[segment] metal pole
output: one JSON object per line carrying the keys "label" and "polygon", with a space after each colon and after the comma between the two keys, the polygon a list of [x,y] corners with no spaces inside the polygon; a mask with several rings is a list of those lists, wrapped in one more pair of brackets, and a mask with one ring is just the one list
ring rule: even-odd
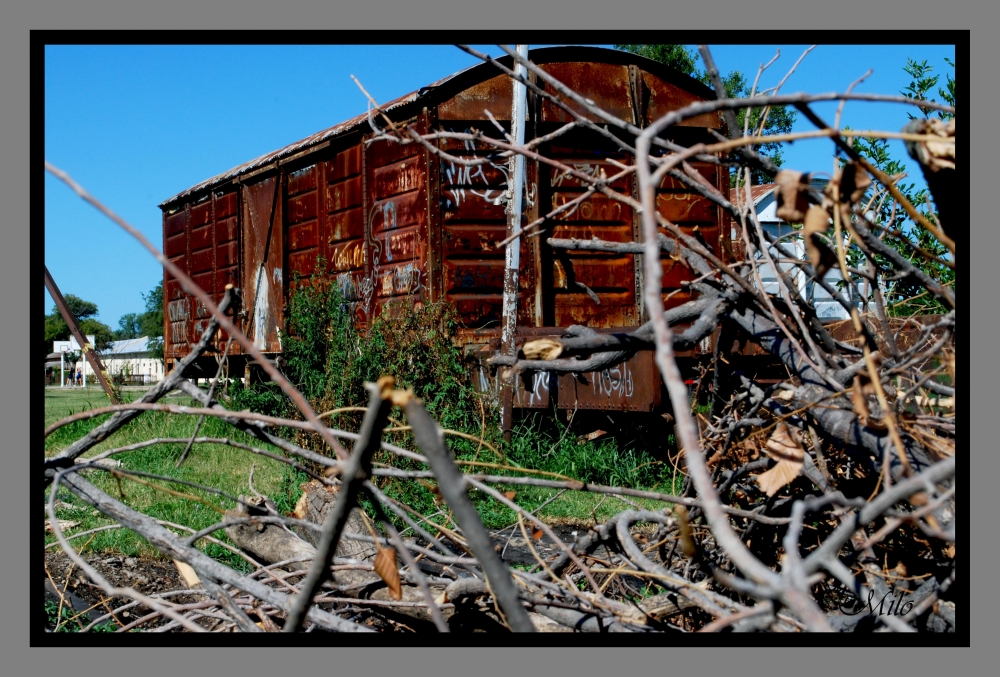
{"label": "metal pole", "polygon": [[45,285],[70,329],[72,334],[82,348],[82,353],[90,363],[104,390],[113,404],[119,404],[107,379],[102,365],[94,349],[80,330],[75,318],[69,310],[64,298],[45,265]]}
{"label": "metal pole", "polygon": [[[501,354],[514,356],[516,349],[517,294],[520,251],[520,238],[514,238],[506,247],[501,333]],[[520,230],[525,163],[524,155],[516,154],[510,160],[510,180],[508,188],[508,237]],[[511,124],[511,136],[516,146],[524,146],[526,106],[526,86],[514,79]],[[501,378],[501,428],[504,438],[509,441],[512,422],[513,378]],[[529,45],[516,45],[516,52],[527,60]],[[527,70],[522,64],[515,64],[515,75],[526,78]]]}
{"label": "metal pole", "polygon": [[65,351],[60,351],[61,380],[61,387],[65,389],[65,372],[64,363]]}

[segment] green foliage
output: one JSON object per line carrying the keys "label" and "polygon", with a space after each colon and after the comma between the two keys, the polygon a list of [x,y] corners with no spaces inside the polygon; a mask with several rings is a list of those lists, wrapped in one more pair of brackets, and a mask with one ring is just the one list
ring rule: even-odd
{"label": "green foliage", "polygon": [[141,336],[141,327],[138,313],[127,313],[119,318],[119,328],[113,331],[115,340],[124,340],[137,338]]}
{"label": "green foliage", "polygon": [[[712,88],[707,71],[700,71],[695,65],[701,57],[697,52],[682,45],[614,45],[618,49],[627,51],[649,58],[695,78]],[[749,117],[748,133],[767,136],[790,133],[797,113],[785,106],[758,108],[749,109]],[[744,98],[752,95],[752,85],[740,71],[733,71],[721,78],[729,98]],[[781,143],[768,142],[755,147],[761,154],[770,158],[776,166],[782,166]],[[768,183],[772,179],[758,170],[752,170],[752,182],[759,184]],[[741,134],[746,123],[747,109],[739,109],[736,114]],[[738,178],[738,173],[733,173],[730,178],[734,186]]]}
{"label": "green foliage", "polygon": [[[445,427],[477,427],[479,422],[478,399],[468,380],[468,373],[461,350],[451,340],[458,327],[458,318],[452,306],[442,303],[433,303],[411,311],[384,314],[373,319],[364,331],[355,328],[353,308],[328,281],[315,278],[298,286],[288,305],[288,338],[283,342],[287,371],[296,386],[322,410],[351,406],[366,407],[369,397],[363,386],[364,381],[375,382],[381,375],[393,375],[399,388],[412,388],[438,422]],[[348,416],[359,421],[361,416]]]}
{"label": "green foliage", "polygon": [[[60,615],[59,604],[53,600],[45,600],[45,608],[47,626],[55,627],[59,625],[57,632],[78,632],[90,625],[85,616],[78,616],[69,605],[63,605]],[[110,622],[95,626],[89,631],[93,632],[116,632],[116,626]]]}
{"label": "green foliage", "polygon": [[692,50],[688,50],[684,45],[628,45],[621,44],[613,46],[617,49],[630,52],[668,66],[683,73],[694,76],[697,72],[696,63],[699,58],[698,54]]}
{"label": "green foliage", "polygon": [[[890,231],[883,239],[916,267],[943,285],[955,286],[955,269],[922,256],[915,247],[940,260],[948,260],[950,255],[947,249],[934,235],[912,220],[892,199],[882,199],[875,202],[871,209],[874,222]],[[922,286],[909,278],[888,280],[885,290],[888,314],[904,317],[916,314],[938,314],[948,310],[941,302],[925,294]],[[907,166],[901,160],[891,157],[888,140],[854,138],[853,149],[889,176],[895,176],[908,171]],[[912,98],[935,101],[929,94],[939,81],[939,75],[928,75],[933,68],[925,61],[919,62],[909,59],[903,69],[913,79],[901,93]],[[902,195],[922,214],[932,222],[936,222],[936,215],[928,206],[930,195],[926,188],[917,190],[914,183],[901,180],[895,184]],[[946,73],[946,89],[939,88],[938,92],[949,105],[954,105],[954,78],[952,73]],[[892,264],[881,256],[876,256],[877,263],[884,269],[890,269]],[[940,119],[951,119],[952,114],[939,112]],[[932,110],[920,108],[927,118]],[[854,258],[860,260],[860,252],[853,251]],[[954,63],[946,58],[948,65],[954,67]]]}
{"label": "green foliage", "polygon": [[119,328],[113,332],[115,340],[138,338],[144,336],[148,337],[147,345],[151,356],[155,359],[163,360],[163,284],[162,280],[148,293],[142,294],[145,305],[144,311],[140,313],[125,313],[119,320]]}
{"label": "green foliage", "polygon": [[114,332],[109,326],[92,318],[89,318],[79,322],[81,333],[85,336],[93,335],[95,338],[95,346],[98,351],[109,349],[114,339]]}
{"label": "green foliage", "polygon": [[[365,328],[354,325],[354,309],[328,280],[299,280],[287,306],[288,332],[283,342],[287,374],[319,413],[349,407],[367,407],[369,397],[362,384],[387,374],[396,377],[397,387],[412,388],[441,427],[484,439],[484,443],[447,434],[446,441],[457,462],[489,462],[503,467],[485,468],[463,465],[463,469],[501,475],[522,474],[518,468],[541,470],[597,484],[672,488],[672,470],[638,447],[625,447],[613,439],[580,444],[551,413],[526,415],[515,427],[510,445],[504,443],[497,424],[497,409],[489,394],[480,395],[470,382],[471,367],[453,337],[459,326],[454,307],[440,302],[374,318]],[[432,483],[381,477],[378,485],[390,497],[423,515],[439,514],[441,507]],[[601,496],[569,494],[547,507],[548,514],[587,520]],[[264,385],[234,390],[234,401],[258,411],[277,410],[281,396]],[[517,519],[515,513],[487,495],[472,491],[472,497],[486,526],[502,527]],[[556,490],[534,487],[518,487],[518,503],[532,511],[555,495]],[[407,470],[424,470],[423,465],[379,451],[374,460]],[[339,412],[330,419],[337,428],[358,429],[362,412]],[[413,449],[413,437],[408,431],[386,432],[386,441]],[[320,445],[314,436],[297,433],[295,441],[303,446]],[[605,509],[621,509],[621,503],[609,502]]]}
{"label": "green foliage", "polygon": [[[103,350],[109,347],[114,338],[111,328],[97,320],[98,310],[97,304],[82,299],[72,294],[68,294],[64,297],[67,306],[71,313],[76,319],[81,331],[85,335],[95,335],[96,350]],[[44,317],[44,327],[45,355],[51,353],[53,341],[69,340],[71,333],[70,328],[62,316],[57,306],[53,305],[51,312]]]}
{"label": "green foliage", "polygon": [[[72,294],[67,294],[64,298],[67,307],[72,315],[79,321],[98,315],[99,313],[97,304],[82,299]],[[54,304],[52,312],[58,314],[58,308]]]}
{"label": "green foliage", "polygon": [[[900,93],[911,98],[935,102],[937,101],[929,95],[939,82],[940,75],[930,75],[934,68],[925,60],[918,62],[908,58],[903,70],[913,79]],[[955,80],[952,73],[946,73],[946,81],[945,88],[938,88],[937,92],[948,105],[955,106]],[[953,114],[937,110],[938,117],[943,120],[948,120],[954,117]],[[929,118],[934,111],[928,108],[919,107],[925,118]],[[949,59],[945,58],[945,62],[954,70],[955,64]],[[906,113],[911,120],[917,118],[912,113]]]}
{"label": "green foliage", "polygon": [[260,383],[248,387],[243,385],[242,381],[237,379],[228,384],[228,392],[230,400],[227,408],[236,411],[248,410],[270,416],[283,417],[289,412],[290,402],[276,383]]}
{"label": "green foliage", "polygon": [[140,326],[140,335],[149,337],[147,347],[152,358],[162,360],[164,355],[163,348],[164,306],[163,285],[162,279],[148,294],[142,294],[145,302],[145,311],[139,316]]}

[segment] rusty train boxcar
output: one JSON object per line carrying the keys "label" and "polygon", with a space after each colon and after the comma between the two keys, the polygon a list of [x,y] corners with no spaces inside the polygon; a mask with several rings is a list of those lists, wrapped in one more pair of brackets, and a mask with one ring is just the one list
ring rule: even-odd
{"label": "rusty train boxcar", "polygon": [[[162,203],[164,253],[218,301],[229,283],[244,290],[240,326],[264,354],[279,355],[290,280],[315,273],[328,277],[353,304],[361,324],[388,308],[442,300],[453,303],[464,325],[456,340],[481,352],[498,346],[504,272],[504,250],[495,245],[506,236],[506,207],[497,199],[507,190],[506,161],[469,168],[439,159],[420,145],[374,141],[366,113],[296,143],[246,163],[188,189]],[[642,267],[633,255],[551,249],[542,237],[522,238],[517,321],[519,342],[540,336],[561,334],[568,325],[583,324],[601,331],[633,329],[646,320],[642,298]],[[670,111],[714,95],[696,80],[633,54],[597,48],[561,47],[532,50],[530,58],[548,73],[609,112],[642,128]],[[494,129],[485,110],[509,126],[513,81],[485,62],[382,106],[392,120],[408,122],[416,131]],[[650,352],[641,352],[622,365],[581,379],[538,374],[517,384],[514,407],[549,407],[554,396],[559,407],[651,411],[661,403],[661,385]],[[665,217],[698,236],[725,259],[731,230],[721,208],[668,176],[657,190],[656,204]],[[597,194],[551,225],[547,237],[601,238],[612,241],[641,240],[638,217],[625,205]],[[207,311],[168,274],[165,279],[165,356],[169,370],[196,342],[208,320]],[[615,144],[595,133],[578,130],[542,145],[539,152],[583,172],[615,174],[612,162],[632,162]],[[541,162],[527,161],[525,215],[527,223],[584,191],[580,181]],[[548,133],[571,120],[565,111],[529,91],[526,140]],[[662,136],[686,143],[712,139],[709,132],[724,127],[718,115],[708,113],[667,130]],[[669,308],[691,298],[681,284],[692,277],[688,269],[663,256],[663,294]],[[485,157],[490,148],[469,141],[438,140],[439,147],[457,156]],[[708,182],[726,194],[729,172],[718,164],[692,163]],[[635,195],[634,178],[615,184],[614,189]],[[237,365],[243,352],[234,342],[230,351]],[[479,375],[480,387],[491,387],[484,368]]]}

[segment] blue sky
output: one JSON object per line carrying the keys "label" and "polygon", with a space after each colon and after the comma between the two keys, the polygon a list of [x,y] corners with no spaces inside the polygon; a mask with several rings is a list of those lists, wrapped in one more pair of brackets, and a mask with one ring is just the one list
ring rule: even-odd
{"label": "blue sky", "polygon": [[[378,102],[387,102],[478,62],[452,45],[161,45],[49,45],[45,51],[45,159],[64,170],[159,247],[161,239],[160,202],[205,179],[365,111],[367,101],[349,77],[353,73]],[[45,177],[45,262],[64,295],[74,294],[99,305],[99,320],[116,329],[120,315],[143,310],[142,294],[152,289],[163,276],[159,264],[138,243],[47,173]],[[783,93],[843,91],[870,68],[875,72],[854,91],[897,95],[910,81],[902,69],[908,57],[929,62],[944,82],[945,57],[955,61],[954,45],[818,45],[784,84]],[[711,48],[721,73],[740,69],[749,80],[780,48],[781,58],[762,75],[760,89],[777,85],[807,45],[720,45]],[[846,107],[842,123],[856,129],[898,131],[907,121],[906,106],[851,101]],[[833,146],[829,140],[803,140],[784,148],[785,167],[802,171],[831,171]],[[816,112],[832,124],[837,103],[815,104]],[[895,157],[908,161],[900,141],[889,143]],[[813,126],[800,115],[793,131],[809,131]],[[915,163],[909,162],[915,184],[923,184]],[[503,54],[496,46],[476,46],[483,52]],[[44,312],[54,304],[46,291]]]}

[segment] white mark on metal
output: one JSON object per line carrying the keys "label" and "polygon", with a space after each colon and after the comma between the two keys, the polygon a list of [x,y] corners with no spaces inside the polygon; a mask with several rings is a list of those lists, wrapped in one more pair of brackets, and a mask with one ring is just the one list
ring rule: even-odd
{"label": "white mark on metal", "polygon": [[263,275],[259,275],[258,287],[255,294],[257,301],[257,306],[254,310],[254,346],[260,350],[267,350],[266,337],[266,329],[268,320],[270,315],[269,300],[269,285],[267,276]]}
{"label": "white mark on metal", "polygon": [[634,383],[632,371],[626,362],[604,370],[600,372],[591,372],[592,389],[599,395],[616,395],[620,397],[631,397],[634,392]]}

